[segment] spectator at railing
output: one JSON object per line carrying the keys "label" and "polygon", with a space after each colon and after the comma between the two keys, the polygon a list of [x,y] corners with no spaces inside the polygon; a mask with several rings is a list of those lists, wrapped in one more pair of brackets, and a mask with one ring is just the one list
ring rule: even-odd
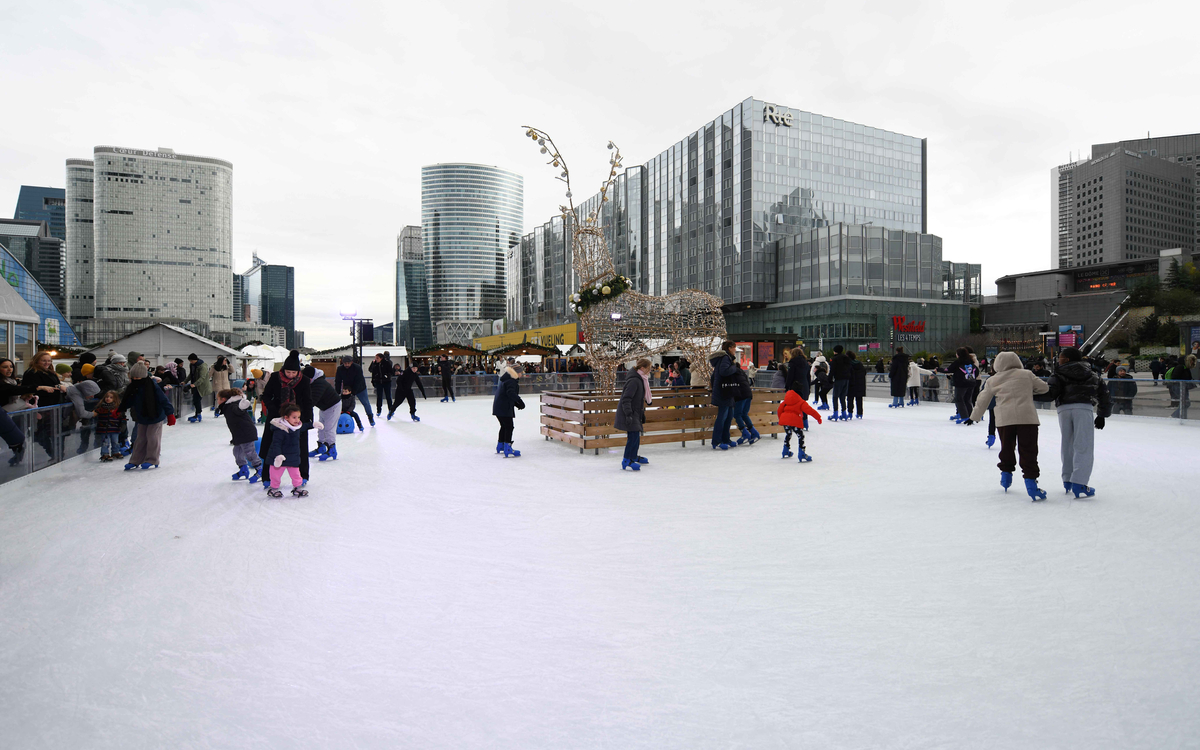
{"label": "spectator at railing", "polygon": [[36,388],[39,392],[39,406],[46,406],[55,405],[62,402],[64,387],[61,383],[59,376],[55,373],[52,363],[52,358],[49,352],[43,351],[37,353],[32,359],[29,367],[23,375],[22,384],[28,388]]}
{"label": "spectator at railing", "polygon": [[1112,402],[1113,414],[1133,415],[1133,401],[1137,394],[1137,383],[1124,365],[1116,368],[1115,375],[1110,379],[1109,390]]}
{"label": "spectator at railing", "polygon": [[0,361],[0,408],[8,412],[30,408],[30,402],[38,391],[37,387],[25,385],[14,376],[15,366],[12,360],[3,357]]}

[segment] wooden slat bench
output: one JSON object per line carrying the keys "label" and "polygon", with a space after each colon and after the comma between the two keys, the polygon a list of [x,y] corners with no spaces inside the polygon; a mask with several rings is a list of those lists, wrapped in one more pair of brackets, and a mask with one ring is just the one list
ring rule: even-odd
{"label": "wooden slat bench", "polygon": [[[613,427],[618,398],[601,396],[592,391],[548,391],[541,394],[541,433],[549,440],[556,440],[584,450],[624,446],[626,440],[625,433]],[[703,444],[710,438],[717,411],[710,403],[709,389],[704,388],[652,388],[654,402],[646,407],[644,429],[641,439],[642,444],[699,441]],[[749,412],[750,419],[760,434],[774,437],[786,429],[777,424],[776,413],[785,391],[755,387]],[[730,434],[735,438],[741,434],[734,422]]]}

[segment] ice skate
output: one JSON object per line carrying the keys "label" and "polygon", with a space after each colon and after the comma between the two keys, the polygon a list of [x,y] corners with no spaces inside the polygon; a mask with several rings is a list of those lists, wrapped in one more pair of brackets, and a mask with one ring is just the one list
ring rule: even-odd
{"label": "ice skate", "polygon": [[1075,498],[1078,498],[1082,496],[1087,497],[1093,497],[1096,491],[1095,489],[1079,483],[1071,483],[1071,490],[1074,494]]}
{"label": "ice skate", "polygon": [[727,450],[730,446],[725,443],[718,443],[720,444],[714,442],[712,445],[712,449],[715,450],[719,449],[722,450]]}
{"label": "ice skate", "polygon": [[801,448],[797,457],[799,462],[811,462],[813,458],[802,449]]}
{"label": "ice skate", "polygon": [[1006,493],[1011,485],[1012,483],[1012,472],[1001,471],[1000,483]]}
{"label": "ice skate", "polygon": [[1066,492],[1069,495],[1072,491],[1072,484],[1070,481],[1064,480],[1063,484]]}
{"label": "ice skate", "polygon": [[829,408],[827,404],[823,404],[817,408],[818,411],[825,410],[825,411],[829,410]]}
{"label": "ice skate", "polygon": [[300,487],[294,487],[290,493],[295,497],[305,497],[309,494],[307,490]]}
{"label": "ice skate", "polygon": [[949,419],[951,421],[956,421],[960,420],[960,416],[956,413],[952,415],[951,415]]}
{"label": "ice skate", "polygon": [[336,444],[328,444],[328,450],[327,454],[320,457],[319,461],[332,460],[336,460],[338,457],[337,453]]}
{"label": "ice skate", "polygon": [[1027,492],[1034,502],[1045,500],[1047,496],[1045,491],[1038,487],[1036,479],[1027,479],[1025,481]]}
{"label": "ice skate", "polygon": [[644,458],[645,457],[638,456],[635,461],[639,464],[647,464],[649,463],[648,459]]}
{"label": "ice skate", "polygon": [[996,436],[994,435],[989,435],[986,440],[986,447],[991,448],[995,444]]}
{"label": "ice skate", "polygon": [[255,484],[260,481],[261,477],[261,470],[258,468],[256,468],[254,473],[248,479],[249,484]]}
{"label": "ice skate", "polygon": [[318,443],[318,447],[314,450],[309,452],[309,457],[312,458],[317,457],[321,455],[325,452],[325,443]]}
{"label": "ice skate", "polygon": [[513,448],[511,443],[504,443],[503,445],[505,457],[521,457],[521,452]]}
{"label": "ice skate", "polygon": [[281,490],[274,488],[269,487],[267,493],[270,497],[275,498],[282,498],[283,495]]}
{"label": "ice skate", "polygon": [[445,403],[449,401],[449,398],[447,397],[443,397],[440,401],[441,403]]}
{"label": "ice skate", "polygon": [[126,463],[124,467],[124,471],[129,471],[135,469],[139,465],[132,463]]}
{"label": "ice skate", "polygon": [[628,459],[622,459],[622,470],[628,468],[634,471],[640,471],[640,465],[636,461],[632,461]]}
{"label": "ice skate", "polygon": [[856,417],[857,419],[861,419],[863,418],[863,414],[859,413],[861,414],[857,414]]}
{"label": "ice skate", "polygon": [[752,444],[756,443],[757,441],[761,439],[761,435],[756,428],[752,426],[748,428],[750,433],[749,443]]}
{"label": "ice skate", "polygon": [[242,465],[237,472],[232,475],[232,480],[236,481],[242,479],[249,477],[249,469],[248,465]]}
{"label": "ice skate", "polygon": [[148,462],[144,462],[139,467],[144,470],[156,469],[158,468],[158,464]]}
{"label": "ice skate", "polygon": [[793,456],[793,454],[789,447],[785,445],[782,451],[782,458],[785,459],[789,458]]}
{"label": "ice skate", "polygon": [[504,449],[503,448],[504,443],[498,442],[496,448],[496,453],[498,454],[502,454]]}
{"label": "ice skate", "polygon": [[394,415],[394,411],[389,411],[386,418],[389,422],[393,417]]}
{"label": "ice skate", "polygon": [[419,415],[418,417],[415,413],[411,413],[413,414],[410,414],[411,420],[414,422],[419,422],[421,421]]}

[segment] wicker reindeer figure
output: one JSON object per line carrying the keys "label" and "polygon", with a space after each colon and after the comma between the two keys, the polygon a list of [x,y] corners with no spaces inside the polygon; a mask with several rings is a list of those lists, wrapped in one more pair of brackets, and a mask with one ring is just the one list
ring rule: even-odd
{"label": "wicker reindeer figure", "polygon": [[[586,356],[594,374],[599,392],[607,394],[615,393],[617,367],[622,363],[678,349],[690,361],[694,384],[706,383],[712,373],[708,357],[726,336],[721,299],[699,290],[684,290],[664,296],[651,296],[632,289],[630,279],[617,275],[597,210],[583,217],[573,203],[569,168],[551,137],[539,129],[526,127],[526,135],[536,142],[552,167],[561,170],[558,179],[566,183],[567,205],[559,206],[564,223],[573,226],[572,263],[580,288],[570,295],[569,306],[579,317]],[[621,162],[620,150],[610,141],[610,172],[600,191],[601,205],[609,201],[609,195]]]}

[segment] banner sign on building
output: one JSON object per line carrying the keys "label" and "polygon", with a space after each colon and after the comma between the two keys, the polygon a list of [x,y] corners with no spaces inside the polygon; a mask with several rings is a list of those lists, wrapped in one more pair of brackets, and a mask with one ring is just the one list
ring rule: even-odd
{"label": "banner sign on building", "polygon": [[757,346],[757,362],[760,367],[765,367],[774,357],[774,342],[759,342]]}
{"label": "banner sign on building", "polygon": [[736,342],[736,350],[738,362],[742,369],[747,369],[752,362],[753,342]]}
{"label": "banner sign on building", "polygon": [[1060,325],[1057,340],[1058,347],[1077,347],[1083,342],[1083,325]]}

